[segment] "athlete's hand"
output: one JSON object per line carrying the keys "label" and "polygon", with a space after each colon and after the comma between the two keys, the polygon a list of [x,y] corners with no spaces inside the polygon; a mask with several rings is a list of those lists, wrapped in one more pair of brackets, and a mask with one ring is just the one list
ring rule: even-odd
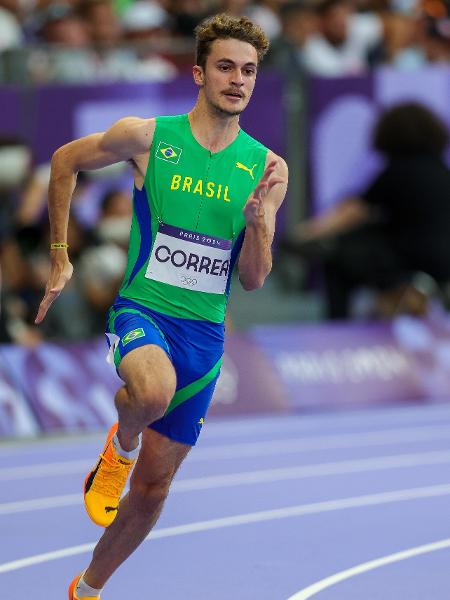
{"label": "athlete's hand", "polygon": [[276,174],[277,161],[273,159],[267,166],[259,182],[245,204],[243,211],[247,225],[256,224],[264,219],[265,213],[264,204],[264,200],[270,191],[276,184],[285,182],[285,179]]}
{"label": "athlete's hand", "polygon": [[35,324],[40,324],[44,319],[49,309],[52,304],[60,294],[67,282],[71,279],[73,271],[73,267],[66,254],[66,253],[56,249],[56,255],[52,257],[51,271],[49,279],[46,286],[45,294],[40,304],[38,313],[35,319]]}

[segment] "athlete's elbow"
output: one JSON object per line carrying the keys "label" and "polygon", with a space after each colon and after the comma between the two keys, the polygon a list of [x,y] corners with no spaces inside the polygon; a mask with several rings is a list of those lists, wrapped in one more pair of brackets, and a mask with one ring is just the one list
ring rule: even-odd
{"label": "athlete's elbow", "polygon": [[51,160],[51,167],[53,174],[57,173],[58,174],[76,173],[76,170],[70,149],[68,144],[60,147],[53,153]]}
{"label": "athlete's elbow", "polygon": [[239,279],[242,286],[245,291],[252,291],[263,287],[265,281],[266,275],[262,276],[262,275],[258,276],[252,275],[254,276],[247,277],[240,275]]}

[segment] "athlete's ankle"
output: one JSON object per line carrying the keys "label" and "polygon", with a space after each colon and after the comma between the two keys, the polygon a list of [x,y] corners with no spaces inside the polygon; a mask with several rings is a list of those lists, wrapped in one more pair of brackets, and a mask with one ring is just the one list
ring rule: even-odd
{"label": "athlete's ankle", "polygon": [[87,569],[80,577],[76,586],[76,593],[78,597],[83,598],[93,598],[100,597],[100,594],[104,586],[97,583],[99,582],[91,581],[88,576],[89,584],[86,580]]}
{"label": "athlete's ankle", "polygon": [[119,428],[113,438],[113,443],[115,448],[118,453],[125,458],[132,459],[136,458],[139,452],[141,444],[141,433],[137,436],[129,436],[123,435],[122,431]]}

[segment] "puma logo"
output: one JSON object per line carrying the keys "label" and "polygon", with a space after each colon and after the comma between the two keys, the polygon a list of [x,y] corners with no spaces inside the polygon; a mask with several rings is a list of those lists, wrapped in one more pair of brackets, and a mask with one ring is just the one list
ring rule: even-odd
{"label": "puma logo", "polygon": [[108,513],[113,512],[111,511],[116,511],[118,510],[118,506],[114,507],[110,506],[105,506],[105,512]]}
{"label": "puma logo", "polygon": [[239,169],[241,169],[249,173],[252,179],[254,179],[253,171],[254,169],[257,165],[257,163],[256,163],[250,168],[239,162],[238,163],[237,161],[235,166]]}

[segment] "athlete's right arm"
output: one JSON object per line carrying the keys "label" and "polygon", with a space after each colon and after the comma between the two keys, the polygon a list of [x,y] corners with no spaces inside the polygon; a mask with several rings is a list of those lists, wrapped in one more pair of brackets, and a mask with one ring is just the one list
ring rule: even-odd
{"label": "athlete's right arm", "polygon": [[[133,166],[137,168],[139,157],[148,152],[152,142],[155,126],[155,119],[145,120],[133,117],[127,117],[116,122],[106,132],[89,135],[69,143],[57,149],[52,158],[48,197],[48,203],[50,226],[50,243],[66,243],[71,198],[76,184],[77,172],[85,170],[95,170],[122,161],[133,161]],[[71,278],[73,270],[66,249],[53,249],[51,253],[51,272],[47,283],[44,297],[41,303],[35,321],[36,325],[41,323],[51,305]]]}

